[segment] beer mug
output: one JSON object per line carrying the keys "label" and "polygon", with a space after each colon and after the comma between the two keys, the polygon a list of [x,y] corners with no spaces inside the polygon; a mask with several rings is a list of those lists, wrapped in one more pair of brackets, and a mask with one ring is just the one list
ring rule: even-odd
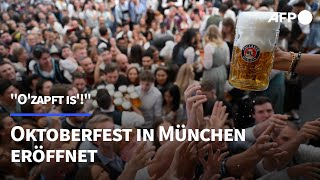
{"label": "beer mug", "polygon": [[244,90],[259,91],[267,89],[269,85],[269,77],[273,64],[274,52],[277,42],[280,26],[280,22],[272,21],[268,22],[274,12],[243,12],[239,14],[236,29],[233,51],[230,66],[229,82],[233,87]]}
{"label": "beer mug", "polygon": [[135,86],[134,85],[130,85],[129,87],[128,85],[127,91],[130,95],[131,93],[135,92]]}
{"label": "beer mug", "polygon": [[115,99],[118,98],[122,98],[123,96],[123,95],[120,91],[116,91],[116,93],[115,91],[113,95]]}
{"label": "beer mug", "polygon": [[123,92],[123,94],[127,92],[127,86],[125,85],[121,85],[118,89],[122,94]]}
{"label": "beer mug", "polygon": [[92,90],[90,93],[93,99],[94,98],[95,98],[97,94],[97,90]]}
{"label": "beer mug", "polygon": [[110,90],[115,90],[115,86],[112,84],[108,84],[104,87],[109,91]]}
{"label": "beer mug", "polygon": [[118,109],[119,111],[123,111],[123,107],[122,106],[123,101],[122,98],[115,98],[114,100],[114,104],[117,110]]}
{"label": "beer mug", "polygon": [[134,92],[132,93],[130,93],[130,98],[131,102],[134,107],[139,108],[141,105],[141,101],[139,97],[138,93]]}
{"label": "beer mug", "polygon": [[112,97],[114,96],[115,91],[113,90],[108,90],[109,95]]}
{"label": "beer mug", "polygon": [[132,106],[131,102],[129,101],[123,101],[122,106],[123,110],[128,111],[130,111]]}

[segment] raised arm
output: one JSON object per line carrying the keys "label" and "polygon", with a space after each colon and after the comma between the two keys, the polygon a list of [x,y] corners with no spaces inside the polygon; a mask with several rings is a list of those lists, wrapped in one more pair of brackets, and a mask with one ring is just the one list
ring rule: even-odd
{"label": "raised arm", "polygon": [[[319,72],[320,66],[320,55],[318,54],[307,54],[303,53],[300,60],[297,65],[295,72],[299,74],[310,75],[316,76],[320,76],[320,70]],[[275,69],[286,71],[288,71],[289,67],[290,67],[292,59],[291,58],[290,52],[285,52],[283,51],[279,48],[277,48],[275,54],[275,61],[273,67]]]}

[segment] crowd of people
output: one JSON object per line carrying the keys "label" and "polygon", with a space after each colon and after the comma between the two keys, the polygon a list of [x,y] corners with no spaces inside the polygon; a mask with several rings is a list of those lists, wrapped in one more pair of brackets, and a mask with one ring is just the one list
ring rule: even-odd
{"label": "crowd of people", "polygon": [[[320,54],[320,3],[316,0],[164,0],[28,0],[1,0],[0,5],[1,9],[0,26],[0,179],[32,179],[47,180],[70,179],[81,180],[112,179],[135,180],[150,179],[230,179],[320,179],[320,119],[301,122],[298,111],[301,101],[301,80],[298,74],[289,76],[287,72],[290,67],[284,67],[280,60],[284,59],[284,53],[289,51],[306,53],[301,57],[301,63],[305,63],[307,58],[314,58],[310,63],[316,63],[317,57],[305,54]],[[237,15],[244,11],[265,11],[293,12],[297,14],[303,10],[308,10],[314,15],[311,24],[304,25],[295,20],[291,22],[285,21],[281,24],[277,49],[275,56],[275,67],[280,70],[271,70],[269,89],[259,92],[249,92],[234,88],[227,82],[235,35]],[[246,130],[246,142],[194,142],[160,141],[156,138],[155,142],[137,142],[134,132],[130,142],[103,142],[101,139],[95,142],[50,142],[46,140],[42,142],[12,141],[10,132],[13,127],[20,126],[26,129],[97,129],[131,128],[135,133],[137,128],[153,129],[157,132],[160,126],[166,127],[184,124],[187,129],[223,129],[234,128]],[[11,150],[18,149],[35,150],[34,145],[42,145],[44,150],[52,149],[73,150],[97,150],[94,163],[49,162],[11,163]],[[79,94],[90,94],[91,98],[82,103],[79,99],[73,104],[64,103],[33,104],[30,99],[24,104],[19,104],[16,99],[12,99],[11,94],[29,94],[39,96],[75,96]],[[9,113],[91,113],[90,117],[79,116],[43,117],[11,117]],[[309,64],[306,74],[318,74],[317,66]],[[298,65],[297,71],[302,72],[302,66]]]}

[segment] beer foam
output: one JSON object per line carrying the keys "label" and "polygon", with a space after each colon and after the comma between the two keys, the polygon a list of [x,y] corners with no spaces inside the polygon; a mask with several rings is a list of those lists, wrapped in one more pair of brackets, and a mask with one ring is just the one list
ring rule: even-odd
{"label": "beer foam", "polygon": [[114,90],[115,88],[116,87],[112,84],[107,84],[106,87],[107,90]]}
{"label": "beer foam", "polygon": [[245,46],[249,44],[253,44],[259,47],[261,52],[268,52],[272,51],[276,43],[278,33],[280,26],[280,22],[272,21],[268,22],[269,20],[275,12],[243,12],[239,14],[237,23],[236,36],[234,44],[241,49]]}
{"label": "beer foam", "polygon": [[115,99],[114,100],[114,104],[117,105],[121,105],[123,101],[122,98],[117,98]]}
{"label": "beer foam", "polygon": [[133,85],[129,85],[131,86],[128,86],[127,91],[129,94],[135,92],[135,87]]}
{"label": "beer foam", "polygon": [[125,101],[122,103],[122,107],[126,110],[129,110],[130,109],[132,105],[131,106],[131,102],[127,101]]}
{"label": "beer foam", "polygon": [[127,86],[125,85],[121,85],[118,89],[119,91],[123,93],[127,92]]}

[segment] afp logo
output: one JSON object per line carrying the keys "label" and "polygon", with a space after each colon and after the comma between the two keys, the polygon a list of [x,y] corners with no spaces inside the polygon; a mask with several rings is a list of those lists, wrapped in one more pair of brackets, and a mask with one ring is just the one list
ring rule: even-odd
{"label": "afp logo", "polygon": [[289,13],[283,12],[274,12],[270,18],[269,18],[268,22],[274,21],[275,22],[282,22],[286,19],[290,22],[297,18],[298,18],[298,20],[301,24],[306,25],[310,24],[313,18],[312,13],[307,10],[303,10],[297,15],[293,12],[287,12]]}

